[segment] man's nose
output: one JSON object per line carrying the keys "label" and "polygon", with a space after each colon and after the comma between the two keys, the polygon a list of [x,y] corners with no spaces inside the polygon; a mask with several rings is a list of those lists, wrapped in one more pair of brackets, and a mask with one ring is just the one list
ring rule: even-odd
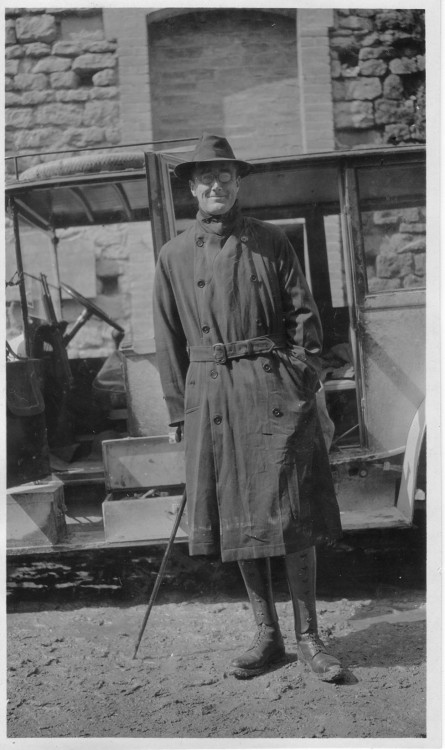
{"label": "man's nose", "polygon": [[222,187],[223,183],[220,180],[218,175],[213,175],[213,180],[210,186],[213,188],[216,186],[217,187]]}

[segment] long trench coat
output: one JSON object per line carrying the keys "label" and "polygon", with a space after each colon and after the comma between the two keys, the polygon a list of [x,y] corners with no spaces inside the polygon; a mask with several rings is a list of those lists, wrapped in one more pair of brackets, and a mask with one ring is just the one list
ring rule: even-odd
{"label": "long trench coat", "polygon": [[[340,517],[326,450],[317,413],[315,393],[318,387],[317,356],[321,350],[321,328],[318,312],[292,247],[283,233],[272,225],[239,215],[229,237],[221,237],[211,232],[198,217],[194,225],[162,247],[155,274],[154,317],[158,365],[171,425],[184,421],[189,547],[191,555],[220,554],[222,561],[268,557],[298,551],[318,542],[335,540],[341,533]],[[223,364],[212,361],[190,361],[188,347],[233,342],[278,333],[285,336],[286,347],[266,353],[229,360]]]}

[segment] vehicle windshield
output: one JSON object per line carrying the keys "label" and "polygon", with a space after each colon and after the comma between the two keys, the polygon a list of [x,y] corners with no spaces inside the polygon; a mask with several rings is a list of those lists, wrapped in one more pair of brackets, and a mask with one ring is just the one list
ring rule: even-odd
{"label": "vehicle windshield", "polygon": [[[42,284],[42,274],[46,279],[56,320],[66,322],[66,332],[70,331],[85,307],[62,287],[64,283],[105,312],[109,317],[125,329],[127,340],[131,341],[136,351],[147,348],[154,337],[151,310],[151,292],[155,263],[150,222],[146,221],[90,227],[79,227],[57,230],[57,238],[54,244],[51,234],[29,226],[20,220],[20,243],[30,330],[51,322]],[[15,353],[24,356],[23,323],[13,231],[8,226],[6,242],[6,282],[12,282],[6,288],[6,333],[8,342]],[[94,314],[67,344],[68,358],[107,356],[114,349],[113,328]]]}

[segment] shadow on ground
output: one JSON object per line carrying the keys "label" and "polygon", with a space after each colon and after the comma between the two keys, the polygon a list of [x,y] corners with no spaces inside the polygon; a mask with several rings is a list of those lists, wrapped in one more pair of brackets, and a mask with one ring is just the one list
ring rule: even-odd
{"label": "shadow on ground", "polygon": [[[8,611],[27,611],[105,605],[109,602],[114,605],[131,606],[148,602],[165,550],[163,546],[130,548],[41,557],[13,558],[8,560],[7,581]],[[320,548],[318,552],[318,578],[317,593],[319,598],[376,597],[390,594],[392,590],[425,590],[426,560],[426,542],[425,525],[421,518],[414,528],[403,530],[390,530],[345,534],[340,542],[332,546]],[[180,602],[195,597],[205,597],[210,599],[245,599],[245,593],[237,564],[189,556],[186,543],[174,545],[157,601]],[[282,558],[273,558],[272,573],[277,601],[289,598]]]}

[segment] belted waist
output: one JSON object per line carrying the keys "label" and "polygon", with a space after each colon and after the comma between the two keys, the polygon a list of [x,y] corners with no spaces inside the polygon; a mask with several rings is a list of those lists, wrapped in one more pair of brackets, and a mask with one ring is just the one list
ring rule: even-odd
{"label": "belted waist", "polygon": [[220,364],[224,364],[229,360],[263,353],[268,353],[275,349],[285,348],[286,344],[286,339],[284,335],[279,334],[253,338],[245,340],[227,343],[217,343],[213,345],[204,345],[192,346],[188,348],[189,358],[191,362],[200,362],[213,361]]}

